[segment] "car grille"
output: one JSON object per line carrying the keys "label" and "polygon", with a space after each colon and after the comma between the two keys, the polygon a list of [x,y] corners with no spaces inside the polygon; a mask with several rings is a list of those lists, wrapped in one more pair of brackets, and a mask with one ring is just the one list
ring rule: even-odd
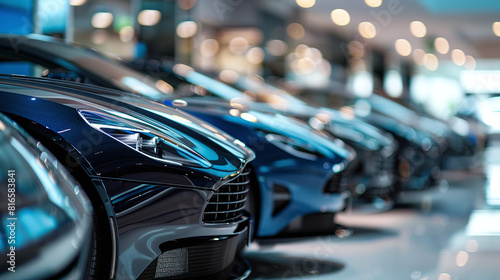
{"label": "car grille", "polygon": [[[220,238],[214,239],[197,244],[178,248],[174,248],[161,253],[141,274],[137,280],[156,279],[163,279],[167,280],[182,279],[228,279],[227,269],[230,269],[235,257],[238,243],[238,237]],[[180,243],[185,245],[196,242],[192,241]]]}
{"label": "car grille", "polygon": [[251,177],[251,170],[248,166],[243,169],[240,175],[229,182],[219,187],[212,196],[207,205],[204,212],[202,221],[206,223],[226,223],[238,221],[241,217],[247,200]]}
{"label": "car grille", "polygon": [[342,171],[342,172],[334,174],[327,183],[324,188],[324,193],[341,193],[347,191],[347,186],[346,173],[348,173],[348,170],[347,170]]}
{"label": "car grille", "polygon": [[368,188],[364,194],[363,192],[363,196],[369,198],[381,197],[388,196],[392,193],[392,187],[370,187],[372,188]]}

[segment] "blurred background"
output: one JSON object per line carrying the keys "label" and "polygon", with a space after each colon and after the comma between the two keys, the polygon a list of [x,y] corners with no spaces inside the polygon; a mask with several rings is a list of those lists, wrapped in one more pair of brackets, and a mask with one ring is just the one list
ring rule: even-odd
{"label": "blurred background", "polygon": [[[493,99],[500,94],[500,0],[460,0],[212,0],[0,0],[0,34],[44,34],[83,44],[127,61],[146,59],[168,60],[186,64],[225,81],[248,75],[256,75],[304,100],[320,106],[338,108],[343,112],[370,109],[367,103],[354,103],[356,99],[378,94],[411,108],[422,114],[452,121],[453,130],[465,138],[470,131],[482,137],[500,133],[500,99]],[[290,277],[328,279],[335,273],[341,279],[440,279],[500,279],[497,268],[500,257],[499,237],[500,173],[500,144],[497,137],[495,145],[487,145],[477,164],[465,170],[445,172],[435,188],[404,197],[404,203],[391,211],[372,215],[346,211],[336,216],[337,222],[344,227],[330,237],[290,240],[268,240],[254,245],[246,255],[254,267],[252,279],[281,279]],[[0,64],[0,74],[11,70],[13,66]],[[24,42],[13,39],[13,47]]]}
{"label": "blurred background", "polygon": [[[176,62],[188,64],[205,71],[233,70],[241,74],[257,74],[293,91],[295,87],[304,89],[327,88],[329,92],[365,97],[375,92],[406,103],[410,101],[418,108],[440,118],[446,118],[493,94],[500,92],[499,52],[500,44],[500,2],[492,0],[479,1],[383,0],[336,1],[296,0],[253,1],[247,0],[216,0],[212,1],[188,0],[22,0],[14,1],[0,0],[0,32],[16,34],[40,33],[78,42],[124,59],[151,58],[173,58]],[[309,97],[319,103],[327,102],[329,97]]]}

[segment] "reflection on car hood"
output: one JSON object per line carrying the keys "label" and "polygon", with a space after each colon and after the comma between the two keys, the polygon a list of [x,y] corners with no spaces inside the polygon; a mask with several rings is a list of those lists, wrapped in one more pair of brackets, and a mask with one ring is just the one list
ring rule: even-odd
{"label": "reflection on car hood", "polygon": [[[220,98],[229,102],[234,105],[243,106],[250,109],[261,112],[284,114],[288,116],[297,117],[302,119],[309,118],[317,118],[319,114],[322,122],[325,124],[325,128],[330,130],[335,129],[334,134],[353,141],[370,150],[377,150],[382,147],[392,145],[393,143],[391,138],[382,134],[382,132],[376,128],[369,125],[358,119],[348,117],[333,109],[320,109],[306,104],[290,96],[295,102],[290,102],[286,99],[281,97],[276,97],[275,100],[280,102],[275,103],[253,102],[247,99],[243,93],[236,88],[204,75],[190,69],[184,73],[178,73],[172,74],[188,82],[202,86]],[[240,78],[238,86],[244,87],[241,90],[257,90],[254,88],[247,88],[248,84],[244,82],[244,78]],[[272,97],[273,93],[263,92],[258,93],[259,97],[266,96]],[[167,71],[173,71],[172,69],[166,68]],[[261,85],[265,88],[265,83]]]}
{"label": "reflection on car hood", "polygon": [[225,101],[215,100],[208,98],[193,98],[185,100],[187,104],[187,110],[194,110],[201,111],[205,114],[220,115],[226,118],[242,122],[253,129],[276,133],[289,137],[302,140],[311,144],[315,149],[332,158],[340,156],[345,159],[351,159],[355,156],[352,151],[347,148],[343,147],[343,143],[330,138],[326,135],[314,130],[303,122],[279,114],[259,112],[247,109],[243,107],[235,108]]}

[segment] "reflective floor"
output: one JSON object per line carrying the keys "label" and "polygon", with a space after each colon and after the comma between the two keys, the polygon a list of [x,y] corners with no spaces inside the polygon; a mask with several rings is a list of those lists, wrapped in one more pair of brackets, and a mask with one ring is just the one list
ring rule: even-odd
{"label": "reflective floor", "polygon": [[284,238],[277,240],[268,240],[253,245],[245,254],[254,267],[250,279],[344,279],[362,280],[369,279],[400,280],[408,279],[419,280],[465,280],[500,280],[500,142],[494,142],[484,153],[483,163],[472,171],[446,171],[439,185],[425,191],[406,194],[392,211],[372,214],[348,212],[337,215],[335,221],[344,227],[337,229],[336,234],[316,237]]}

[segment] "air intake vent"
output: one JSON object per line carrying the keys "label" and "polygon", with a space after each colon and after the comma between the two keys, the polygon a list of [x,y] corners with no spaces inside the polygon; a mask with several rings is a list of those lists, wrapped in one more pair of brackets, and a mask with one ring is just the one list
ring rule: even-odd
{"label": "air intake vent", "polygon": [[228,223],[238,221],[243,214],[248,194],[250,183],[250,169],[247,165],[239,176],[219,188],[212,196],[205,209],[203,216],[203,222],[208,223]]}
{"label": "air intake vent", "polygon": [[[227,238],[222,238],[218,240],[212,240],[198,244],[168,250],[164,252],[157,258],[143,271],[137,280],[161,279],[165,280],[196,279],[229,279],[229,273],[236,253],[238,242],[238,237],[231,237]],[[187,241],[196,242],[195,240],[181,240],[179,244],[186,244]]]}

